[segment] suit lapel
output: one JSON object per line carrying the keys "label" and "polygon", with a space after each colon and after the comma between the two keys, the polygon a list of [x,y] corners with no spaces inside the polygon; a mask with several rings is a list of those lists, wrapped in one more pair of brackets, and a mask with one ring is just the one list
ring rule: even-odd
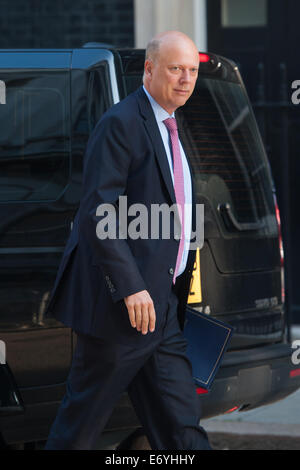
{"label": "suit lapel", "polygon": [[[144,120],[144,124],[153,144],[157,160],[165,183],[171,199],[175,205],[176,201],[173,183],[170,172],[169,165],[163,142],[160,133],[152,108],[150,103],[141,86],[136,92],[136,96],[138,101],[140,112]],[[193,179],[193,171],[191,166],[185,149],[185,154],[186,154],[191,176],[192,192],[192,229],[195,234],[196,226],[196,219],[195,208],[196,201],[194,184]],[[187,262],[187,266],[189,270],[193,269],[195,257],[195,251],[190,250]],[[179,137],[182,144],[182,140],[180,136],[180,128],[179,130]]]}
{"label": "suit lapel", "polygon": [[[157,160],[165,183],[171,199],[174,204],[176,203],[174,188],[167,157],[164,146],[156,120],[150,103],[141,86],[136,92],[136,96],[138,101],[139,107],[141,114],[144,119],[144,124],[153,144]],[[181,138],[181,132],[179,126],[179,137],[184,149],[189,167],[191,176],[192,192],[192,229],[195,234],[196,228],[196,199],[193,174],[193,170],[189,161],[188,155],[185,148],[183,135]],[[178,123],[180,127],[180,121]]]}
{"label": "suit lapel", "polygon": [[142,88],[139,88],[136,93],[137,98],[141,115],[144,119],[144,123],[153,145],[156,157],[162,176],[171,199],[172,203],[176,204],[176,199],[171,175],[168,161],[164,146],[158,126],[150,103],[145,93]]}
{"label": "suit lapel", "polygon": [[176,118],[179,126],[178,127],[178,133],[180,141],[184,151],[190,172],[191,178],[192,203],[192,230],[195,234],[196,228],[196,198],[194,182],[194,171],[190,163],[188,154],[186,148],[185,141],[181,128],[180,124],[180,120]]}

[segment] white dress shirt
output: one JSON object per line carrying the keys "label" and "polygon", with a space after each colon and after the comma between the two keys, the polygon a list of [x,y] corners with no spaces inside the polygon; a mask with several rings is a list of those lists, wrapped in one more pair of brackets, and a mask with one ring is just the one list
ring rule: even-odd
{"label": "white dress shirt", "polygon": [[[186,266],[188,256],[191,233],[192,211],[192,197],[191,176],[185,153],[179,140],[181,154],[183,166],[184,182],[185,202],[184,215],[185,243],[181,262],[177,276],[183,272]],[[173,172],[173,163],[169,140],[169,133],[163,121],[168,118],[174,117],[174,113],[170,116],[167,111],[160,106],[149,93],[143,85],[143,88],[149,100],[153,110],[160,132],[168,160],[173,183],[174,183]]]}

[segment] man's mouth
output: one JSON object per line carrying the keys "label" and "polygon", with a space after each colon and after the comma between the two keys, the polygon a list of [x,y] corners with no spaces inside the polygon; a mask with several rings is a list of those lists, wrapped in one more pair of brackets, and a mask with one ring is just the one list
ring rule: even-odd
{"label": "man's mouth", "polygon": [[189,93],[189,90],[187,90],[175,89],[175,92],[180,94],[185,95]]}

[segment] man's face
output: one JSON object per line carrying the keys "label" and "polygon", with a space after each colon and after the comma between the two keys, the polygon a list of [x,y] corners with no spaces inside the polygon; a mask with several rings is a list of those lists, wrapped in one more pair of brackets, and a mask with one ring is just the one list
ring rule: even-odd
{"label": "man's face", "polygon": [[193,43],[182,41],[175,41],[164,43],[160,46],[159,51],[154,61],[146,59],[145,68],[147,88],[154,99],[171,115],[178,107],[184,105],[193,92],[198,75],[199,61],[199,55]]}

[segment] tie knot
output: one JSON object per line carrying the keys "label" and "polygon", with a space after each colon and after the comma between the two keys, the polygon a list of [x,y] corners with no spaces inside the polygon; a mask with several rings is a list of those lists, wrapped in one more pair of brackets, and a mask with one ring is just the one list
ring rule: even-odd
{"label": "tie knot", "polygon": [[163,121],[163,122],[166,126],[169,131],[176,131],[177,129],[177,123],[175,118],[168,118]]}

